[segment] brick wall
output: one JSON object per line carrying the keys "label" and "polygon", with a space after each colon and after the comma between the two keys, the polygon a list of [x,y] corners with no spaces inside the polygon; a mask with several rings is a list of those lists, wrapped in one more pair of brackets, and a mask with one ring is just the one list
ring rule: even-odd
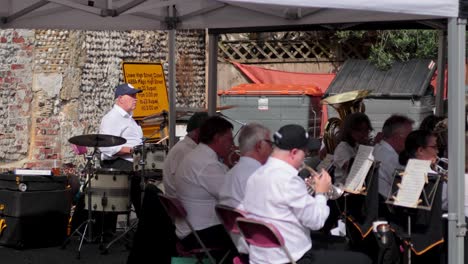
{"label": "brick wall", "polygon": [[0,161],[6,162],[10,162],[27,159],[29,144],[29,138],[31,127],[31,104],[33,96],[32,89],[32,69],[34,41],[35,36],[34,31],[28,30],[0,30],[0,98],[1,102],[0,107]]}
{"label": "brick wall", "polygon": [[[123,81],[121,62],[128,61],[162,62],[167,74],[167,33],[162,31],[79,31],[57,30],[0,30],[0,114],[0,168],[30,167],[35,168],[50,168],[55,159],[67,164],[83,165],[84,159],[74,155],[67,139],[73,136],[93,133],[97,133],[100,120],[113,104],[113,88]],[[177,91],[177,106],[203,107],[205,103],[205,43],[203,31],[182,31],[177,33],[177,69],[191,69],[189,83],[176,83],[176,89],[188,89],[189,93]],[[179,98],[186,95],[191,98]]]}

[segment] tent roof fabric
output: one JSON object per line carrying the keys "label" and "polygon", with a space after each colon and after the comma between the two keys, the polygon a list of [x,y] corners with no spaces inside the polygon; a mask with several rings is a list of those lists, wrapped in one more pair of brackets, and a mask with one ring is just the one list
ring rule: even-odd
{"label": "tent roof fabric", "polygon": [[331,95],[356,90],[372,90],[370,97],[418,97],[423,96],[426,92],[436,68],[435,63],[431,60],[422,60],[414,59],[407,62],[395,62],[389,71],[381,71],[373,64],[366,60],[347,60],[337,74],[327,91],[327,95]]}
{"label": "tent roof fabric", "polygon": [[[396,0],[313,0],[292,0],[288,1],[278,0],[174,0],[163,1],[149,0],[96,0],[92,1],[70,0],[0,0],[0,28],[59,28],[96,30],[111,29],[118,30],[145,29],[149,30],[164,29],[173,26],[180,29],[227,28],[307,25],[347,23],[344,27],[348,27],[350,23],[422,20],[446,18],[459,16],[460,10],[465,10],[466,0],[432,0],[418,1]],[[175,16],[169,16],[168,7],[175,7]]]}

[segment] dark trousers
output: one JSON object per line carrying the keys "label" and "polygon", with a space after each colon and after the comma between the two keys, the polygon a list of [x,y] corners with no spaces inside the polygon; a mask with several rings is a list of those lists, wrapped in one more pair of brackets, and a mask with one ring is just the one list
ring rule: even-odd
{"label": "dark trousers", "polygon": [[[230,253],[227,259],[226,263],[232,263],[232,258],[237,255],[238,255],[236,247],[232,241],[230,237],[222,225],[217,225],[201,230],[197,230],[197,233],[207,248],[216,249],[220,250],[210,251],[210,254],[219,262],[229,249]],[[186,250],[188,250],[201,247],[198,242],[195,236],[192,233],[180,241]]]}
{"label": "dark trousers", "polygon": [[371,259],[366,256],[365,254],[357,252],[336,250],[321,250],[311,249],[305,253],[296,263],[299,264],[307,264],[332,263],[337,264],[341,263],[346,264],[352,263],[363,264],[370,264],[372,263]]}
{"label": "dark trousers", "polygon": [[167,264],[171,264],[171,256],[176,255],[176,243],[177,239],[175,235],[175,227],[166,212],[158,197],[158,194],[163,192],[153,185],[148,184],[145,189],[145,193],[142,206],[141,216],[139,219],[137,230],[134,237],[132,247],[129,256],[127,260],[127,264],[153,264],[151,263]]}

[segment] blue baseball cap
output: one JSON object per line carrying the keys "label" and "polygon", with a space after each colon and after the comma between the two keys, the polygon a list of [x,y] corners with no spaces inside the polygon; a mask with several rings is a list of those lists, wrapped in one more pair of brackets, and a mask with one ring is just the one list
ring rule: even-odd
{"label": "blue baseball cap", "polygon": [[134,94],[142,92],[142,90],[138,89],[137,89],[130,84],[126,83],[116,86],[115,91],[115,97],[113,98],[118,98],[119,96],[126,95],[134,95]]}

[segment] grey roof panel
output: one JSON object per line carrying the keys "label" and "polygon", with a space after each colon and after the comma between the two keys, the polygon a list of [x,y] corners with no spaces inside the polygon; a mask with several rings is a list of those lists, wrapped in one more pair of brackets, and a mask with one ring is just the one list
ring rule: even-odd
{"label": "grey roof panel", "polygon": [[373,90],[371,97],[418,97],[424,95],[430,82],[436,68],[434,62],[429,59],[415,59],[405,62],[395,62],[390,70],[382,71],[378,69],[370,62],[366,60],[347,60],[330,85],[327,91],[327,95],[331,95],[354,90]]}

